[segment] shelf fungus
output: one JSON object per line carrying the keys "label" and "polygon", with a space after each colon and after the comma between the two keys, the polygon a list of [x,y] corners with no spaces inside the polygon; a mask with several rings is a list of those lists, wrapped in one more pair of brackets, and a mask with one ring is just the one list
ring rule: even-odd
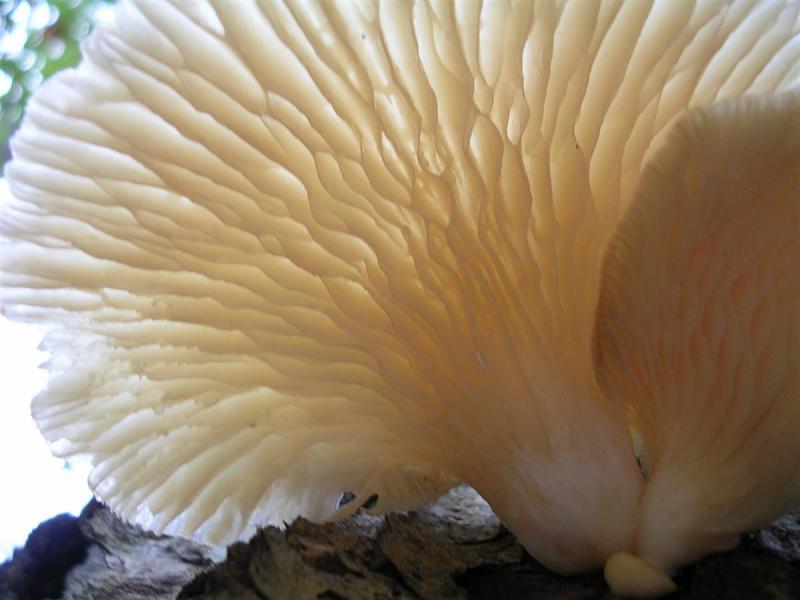
{"label": "shelf fungus", "polygon": [[560,574],[602,568],[613,590],[624,596],[656,596],[675,589],[671,577],[681,566],[736,544],[740,535],[800,505],[800,8],[798,2],[534,2],[382,3],[180,2],[122,1],[113,22],[99,27],[85,44],[83,64],[46,82],[31,100],[6,173],[14,197],[1,215],[2,310],[15,319],[47,324],[49,385],[33,402],[33,417],[58,456],[87,455],[93,463],[92,489],[119,514],[149,529],[221,545],[248,538],[263,524],[340,518],[365,503],[375,512],[418,507],[462,479],[477,489],[536,559]]}

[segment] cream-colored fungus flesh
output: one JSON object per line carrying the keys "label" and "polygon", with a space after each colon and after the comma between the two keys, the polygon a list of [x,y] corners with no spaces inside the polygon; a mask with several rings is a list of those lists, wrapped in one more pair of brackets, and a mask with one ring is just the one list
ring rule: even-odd
{"label": "cream-colored fungus flesh", "polygon": [[633,424],[647,442],[641,461],[649,479],[641,503],[642,514],[637,547],[642,558],[665,570],[735,544],[743,530],[765,525],[800,503],[800,93],[768,98],[749,98],[721,104],[696,114],[677,126],[670,144],[655,158],[643,176],[634,206],[621,224],[606,257],[595,338],[598,375],[611,398],[622,403]]}
{"label": "cream-colored fungus flesh", "polygon": [[[599,567],[612,555],[632,557],[608,579],[630,594],[653,583],[646,566],[662,574],[730,542],[738,533],[798,504],[798,418],[797,287],[797,145],[783,140],[796,132],[800,73],[800,6],[795,2],[328,2],[314,3],[121,1],[114,23],[99,26],[85,45],[83,64],[46,82],[29,104],[7,173],[15,200],[0,214],[2,310],[17,319],[49,324],[50,384],[33,404],[34,418],[58,455],[88,454],[95,466],[90,485],[119,514],[151,529],[221,544],[250,537],[260,524],[342,516],[376,493],[378,511],[417,507],[461,479],[476,487],[535,557],[561,574]],[[663,330],[675,355],[668,368],[645,378],[638,369],[659,352]],[[635,432],[647,478],[638,465],[629,429]],[[357,498],[340,509],[336,501],[348,490]],[[605,248],[615,239],[601,278]],[[696,498],[712,498],[696,514]],[[752,484],[733,483],[744,472]]]}

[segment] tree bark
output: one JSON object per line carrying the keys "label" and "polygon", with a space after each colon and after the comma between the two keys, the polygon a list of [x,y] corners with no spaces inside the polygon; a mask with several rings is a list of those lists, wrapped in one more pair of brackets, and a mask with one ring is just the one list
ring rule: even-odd
{"label": "tree bark", "polygon": [[[253,540],[220,551],[184,540],[152,535],[122,522],[100,504],[92,501],[77,519],[64,514],[40,525],[11,560],[0,567],[0,600],[39,600],[45,598],[72,600],[127,600],[222,599],[251,600],[499,599],[607,600],[613,598],[599,573],[570,577],[555,576],[531,558],[499,522],[486,503],[471,489],[461,485],[421,511],[377,517],[361,512],[341,523],[315,525],[300,519],[282,531],[271,527],[260,532]],[[746,537],[737,549],[706,559],[683,570],[676,579],[680,589],[670,600],[800,600],[800,510],[759,531]]]}

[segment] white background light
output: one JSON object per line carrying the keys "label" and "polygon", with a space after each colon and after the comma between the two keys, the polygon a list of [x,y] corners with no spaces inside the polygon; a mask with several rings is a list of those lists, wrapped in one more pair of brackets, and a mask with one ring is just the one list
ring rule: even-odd
{"label": "white background light", "polygon": [[[0,316],[0,444],[0,468],[2,472],[2,487],[0,491],[0,563],[8,558],[16,546],[23,545],[28,534],[41,521],[63,512],[78,513],[91,497],[86,481],[89,470],[88,465],[72,463],[67,467],[64,461],[53,457],[30,416],[30,399],[45,385],[46,377],[44,372],[36,367],[46,359],[45,354],[36,350],[43,333],[31,326],[11,322]],[[0,205],[7,195],[7,183],[0,179]]]}

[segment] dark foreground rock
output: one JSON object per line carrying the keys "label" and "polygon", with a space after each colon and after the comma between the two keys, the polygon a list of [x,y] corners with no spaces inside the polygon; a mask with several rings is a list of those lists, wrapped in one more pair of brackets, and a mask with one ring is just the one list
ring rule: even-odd
{"label": "dark foreground rock", "polygon": [[[63,514],[40,525],[10,561],[0,566],[0,600],[40,600],[48,597],[69,600],[165,600],[169,599],[250,600],[492,599],[611,600],[600,573],[566,578],[553,575],[527,555],[511,534],[504,529],[488,507],[470,488],[458,487],[421,512],[376,517],[361,513],[342,523],[315,525],[300,519],[284,531],[268,528],[249,543],[233,545],[225,552],[181,540],[154,536],[123,523],[97,503],[90,503],[78,519]],[[746,537],[736,550],[709,558],[683,571],[676,579],[681,589],[669,600],[800,600],[800,512],[794,512],[761,531]]]}

